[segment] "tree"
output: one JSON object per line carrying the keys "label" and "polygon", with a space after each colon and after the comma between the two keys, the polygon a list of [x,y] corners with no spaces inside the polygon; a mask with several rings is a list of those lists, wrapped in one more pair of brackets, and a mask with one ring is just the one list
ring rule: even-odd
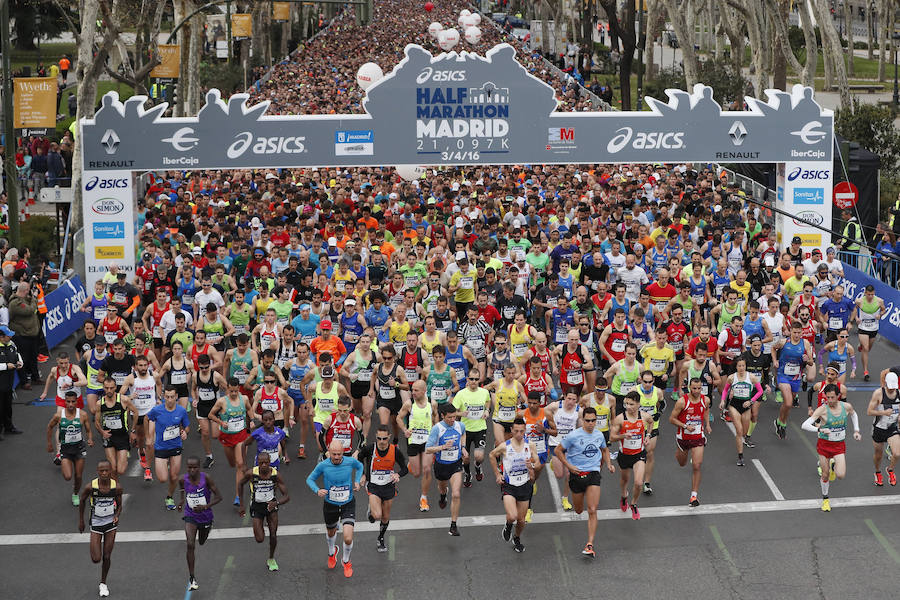
{"label": "tree", "polygon": [[815,0],[818,14],[818,20],[822,34],[822,42],[823,56],[826,65],[831,63],[836,85],[840,94],[842,108],[848,108],[851,103],[851,98],[848,85],[847,70],[843,56],[843,50],[838,33],[830,16],[829,7],[826,0]]}
{"label": "tree", "polygon": [[695,49],[696,40],[695,29],[695,24],[697,13],[702,7],[701,0],[664,0],[669,19],[680,43],[680,47],[682,52],[683,66],[688,89],[692,89],[694,84],[699,83],[699,63]]}
{"label": "tree", "polygon": [[[118,54],[122,67],[121,71],[112,69],[106,64],[105,69],[106,73],[118,81],[125,83],[133,87],[136,94],[147,95],[147,81],[152,69],[160,63],[158,48],[158,41],[162,17],[166,5],[164,1],[150,0],[141,0],[136,28],[135,43],[133,58],[127,52],[124,41],[120,38],[116,39],[114,49]],[[110,14],[109,19],[116,19],[114,15]],[[117,24],[117,28],[121,29],[121,25]]]}
{"label": "tree", "polygon": [[15,41],[15,50],[36,50],[35,40],[42,37],[49,38],[57,37],[60,33],[66,29],[66,24],[60,8],[56,5],[48,2],[35,0],[10,0],[9,12],[10,18],[14,25]]}
{"label": "tree", "polygon": [[890,108],[871,104],[860,103],[857,98],[853,98],[848,107],[839,108],[835,113],[835,132],[849,140],[856,141],[880,157],[881,161],[882,173],[888,173],[895,171],[900,164],[900,132],[894,124],[895,115]]}
{"label": "tree", "polygon": [[610,27],[611,40],[610,47],[614,49],[617,47],[617,42],[621,42],[621,49],[619,67],[620,86],[622,103],[622,110],[631,110],[631,83],[630,79],[637,41],[634,28],[635,20],[635,2],[623,2],[620,14],[617,10],[617,0],[600,0],[600,4],[606,14]]}

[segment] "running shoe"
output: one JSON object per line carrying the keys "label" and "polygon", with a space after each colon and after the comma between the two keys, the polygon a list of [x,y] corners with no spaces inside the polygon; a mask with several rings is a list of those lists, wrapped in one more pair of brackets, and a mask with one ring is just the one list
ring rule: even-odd
{"label": "running shoe", "polygon": [[176,510],[176,506],[174,501],[172,497],[167,497],[165,500],[165,505],[166,509],[172,511]]}
{"label": "running shoe", "polygon": [[863,378],[866,382],[870,381],[870,376],[868,371],[865,371],[864,374],[864,378]]}
{"label": "running shoe", "polygon": [[824,512],[830,512],[831,510],[830,500],[828,498],[824,498],[822,502],[821,509]]}
{"label": "running shoe", "polygon": [[505,542],[510,542],[513,527],[513,523],[506,523],[503,527],[501,537]]}
{"label": "running shoe", "polygon": [[611,452],[610,453],[610,460],[616,460],[619,454],[619,452],[617,451],[613,451]]}
{"label": "running shoe", "polygon": [[446,508],[447,504],[446,494],[441,494],[439,500],[439,508],[444,509]]}
{"label": "running shoe", "polygon": [[278,571],[279,569],[278,565],[274,558],[269,558],[266,563],[269,571]]}
{"label": "running shoe", "polygon": [[233,501],[233,505],[237,507],[238,507],[242,504],[241,503],[239,495],[236,495]]}
{"label": "running shoe", "polygon": [[623,512],[627,511],[628,507],[627,497],[622,497],[620,500],[620,508],[622,512]]}
{"label": "running shoe", "polygon": [[563,496],[561,500],[561,504],[564,511],[569,511],[573,510],[573,507],[567,496]]}
{"label": "running shoe", "polygon": [[202,466],[203,469],[208,469],[215,463],[214,458],[210,456],[206,456]]}
{"label": "running shoe", "polygon": [[297,457],[300,459],[306,459],[306,456],[305,447],[301,445],[298,449]]}
{"label": "running shoe", "polygon": [[652,486],[651,488],[650,482],[645,482],[643,485],[643,494],[648,495],[652,495],[653,493]]}
{"label": "running shoe", "polygon": [[896,486],[897,480],[896,476],[893,470],[889,469],[888,474],[889,482],[891,486]]}
{"label": "running shoe", "polygon": [[692,507],[696,507],[700,505],[700,502],[698,497],[697,494],[692,494],[690,500],[689,505]]}
{"label": "running shoe", "polygon": [[533,484],[532,493],[532,495],[536,495],[537,493],[538,488],[538,484],[536,480]]}
{"label": "running shoe", "polygon": [[777,390],[775,394],[775,399],[776,403],[781,404],[783,401],[783,396],[780,390]]}
{"label": "running shoe", "polygon": [[745,465],[743,458],[744,457],[739,457],[736,462],[736,466],[742,467],[746,466]]}
{"label": "running shoe", "polygon": [[884,482],[883,480],[883,476],[882,472],[878,471],[880,472],[875,473],[875,482],[874,482],[876,486],[883,486]]}
{"label": "running shoe", "polygon": [[593,544],[588,543],[586,545],[582,551],[582,555],[589,556],[592,558],[596,557],[595,556],[595,552],[593,546]]}
{"label": "running shoe", "polygon": [[524,552],[525,548],[518,537],[514,538],[514,549],[517,553],[521,553]]}
{"label": "running shoe", "polygon": [[374,523],[375,521],[374,515],[373,517],[370,510],[371,509],[367,507],[366,514],[367,514],[367,518],[370,523]]}
{"label": "running shoe", "polygon": [[38,354],[37,357],[37,362],[42,363],[46,362],[49,360],[49,356],[44,354]]}
{"label": "running shoe", "polygon": [[152,477],[151,472],[149,468],[144,468],[144,481],[152,481]]}
{"label": "running shoe", "polygon": [[822,475],[822,470],[821,465],[817,465],[817,472],[820,479]]}
{"label": "running shoe", "polygon": [[72,494],[71,500],[73,506],[78,507],[80,503],[80,498],[78,494]]}
{"label": "running shoe", "polygon": [[533,510],[530,508],[527,510],[525,519],[526,523],[530,523],[532,520],[533,514]]}
{"label": "running shoe", "polygon": [[484,477],[484,475],[483,471],[481,467],[476,466],[475,471],[475,477],[476,481],[482,481]]}
{"label": "running shoe", "polygon": [[195,590],[199,589],[199,586],[195,578],[192,575],[189,580],[189,584],[188,589],[191,590]]}
{"label": "running shoe", "polygon": [[631,505],[632,519],[634,520],[638,520],[641,518],[640,513],[637,506],[635,505]]}
{"label": "running shoe", "polygon": [[420,497],[419,508],[420,512],[428,512],[430,508],[429,505],[427,498],[423,496],[424,497]]}
{"label": "running shoe", "polygon": [[449,535],[458,537],[460,535],[457,524],[455,523],[451,523],[448,533],[449,533]]}
{"label": "running shoe", "polygon": [[334,552],[328,556],[327,565],[329,569],[334,569],[336,565],[337,561],[337,556],[338,550],[335,546]]}
{"label": "running shoe", "polygon": [[383,552],[387,552],[388,549],[383,538],[379,537],[377,540],[377,551],[383,553]]}
{"label": "running shoe", "polygon": [[105,583],[100,583],[99,586],[99,596],[102,597],[108,597],[110,594],[108,587]]}
{"label": "running shoe", "polygon": [[58,451],[52,461],[56,466],[61,466],[61,455]]}
{"label": "running shoe", "polygon": [[725,410],[723,410],[721,414],[721,420],[724,422],[731,422],[731,417],[729,412]]}
{"label": "running shoe", "polygon": [[745,436],[744,437],[744,446],[748,448],[755,448],[756,444],[752,441],[751,436],[747,435]]}
{"label": "running shoe", "polygon": [[464,473],[464,477],[463,484],[464,487],[468,488],[472,486],[472,478],[470,473]]}
{"label": "running shoe", "polygon": [[349,561],[341,563],[343,564],[343,570],[345,578],[349,578],[352,577],[353,573],[352,563]]}

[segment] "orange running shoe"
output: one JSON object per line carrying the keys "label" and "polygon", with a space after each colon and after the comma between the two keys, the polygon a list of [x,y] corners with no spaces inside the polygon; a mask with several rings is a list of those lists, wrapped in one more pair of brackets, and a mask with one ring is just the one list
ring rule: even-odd
{"label": "orange running shoe", "polygon": [[353,574],[352,563],[348,561],[343,563],[343,567],[344,575],[346,578],[350,578]]}
{"label": "orange running shoe", "polygon": [[582,552],[583,555],[589,556],[593,558],[595,555],[594,549],[592,544],[588,543],[584,548]]}
{"label": "orange running shoe", "polygon": [[335,548],[334,553],[329,555],[328,558],[328,568],[330,569],[334,569],[336,565],[337,561],[337,556],[338,550],[336,546]]}
{"label": "orange running shoe", "polygon": [[426,497],[421,497],[420,499],[419,508],[420,512],[428,512],[430,508],[428,501]]}
{"label": "orange running shoe", "polygon": [[874,482],[876,486],[883,486],[883,475],[881,471],[875,473],[875,482]]}
{"label": "orange running shoe", "polygon": [[888,470],[888,474],[889,482],[891,486],[895,486],[896,485],[897,479],[895,474],[893,470]]}
{"label": "orange running shoe", "polygon": [[298,453],[297,455],[299,459],[306,459],[305,446],[299,446],[298,449]]}

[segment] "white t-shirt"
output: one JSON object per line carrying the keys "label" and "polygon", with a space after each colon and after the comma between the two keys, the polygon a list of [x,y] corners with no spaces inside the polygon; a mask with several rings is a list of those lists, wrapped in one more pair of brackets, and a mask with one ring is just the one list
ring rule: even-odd
{"label": "white t-shirt", "polygon": [[[176,314],[175,309],[170,309],[164,313],[160,320],[160,325],[163,329],[163,339],[167,338],[168,334],[176,328],[175,320]],[[192,315],[178,308],[178,311],[186,316],[186,328],[190,328],[193,322],[193,318]]]}
{"label": "white t-shirt", "polygon": [[211,288],[209,293],[202,291],[195,293],[195,303],[199,308],[200,312],[197,314],[205,314],[206,309],[206,305],[210,302],[214,303],[220,310],[225,304],[224,300],[220,292],[216,288]]}
{"label": "white t-shirt", "polygon": [[617,276],[618,280],[626,285],[626,298],[633,302],[638,302],[641,286],[649,283],[649,279],[646,273],[642,267],[636,266],[629,270],[627,267],[622,267],[617,270]]}

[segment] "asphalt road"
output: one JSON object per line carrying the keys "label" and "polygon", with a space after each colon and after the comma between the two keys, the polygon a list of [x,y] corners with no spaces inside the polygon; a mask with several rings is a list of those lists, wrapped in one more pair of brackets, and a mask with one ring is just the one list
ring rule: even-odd
{"label": "asphalt road", "polygon": [[[281,471],[288,483],[292,501],[281,509],[277,574],[266,571],[267,543],[256,545],[247,524],[229,504],[234,476],[216,442],[216,463],[209,471],[227,498],[215,509],[216,521],[210,541],[197,552],[198,591],[188,592],[181,515],[163,509],[164,485],[127,475],[122,482],[126,498],[108,584],[114,598],[322,598],[426,598],[451,594],[476,599],[508,597],[511,593],[577,598],[658,596],[704,598],[885,598],[900,562],[900,521],[896,519],[900,488],[873,486],[869,417],[861,416],[863,442],[848,441],[848,476],[831,485],[832,513],[820,512],[813,434],[798,430],[806,411],[795,412],[785,442],[771,434],[776,404],[763,404],[754,449],[745,450],[746,468],[735,467],[732,432],[720,421],[715,423],[705,458],[699,508],[689,509],[690,471],[674,462],[672,427],[663,425],[653,480],[654,495],[642,497],[639,523],[618,510],[618,475],[604,474],[596,560],[581,557],[587,525],[570,513],[559,511],[546,474],[541,478],[534,504],[535,516],[522,537],[527,550],[519,555],[500,539],[502,512],[498,489],[490,475],[463,492],[459,539],[448,536],[449,510],[438,509],[436,490],[430,494],[431,512],[418,512],[418,482],[409,475],[401,481],[388,534],[389,553],[375,552],[375,525],[359,524],[353,553],[354,575],[348,582],[339,570],[327,571],[320,502],[304,484],[314,460],[295,460]],[[27,433],[0,441],[0,505],[7,507],[0,516],[0,564],[4,565],[3,598],[37,598],[53,592],[71,598],[96,598],[100,567],[90,562],[86,535],[77,534],[77,511],[70,503],[71,488],[45,451],[45,428],[53,407],[16,404],[15,423]],[[872,371],[900,362],[900,351],[879,339]],[[849,400],[863,414],[874,385],[857,380]],[[90,448],[84,478],[90,478],[103,449]],[[202,454],[199,436],[192,432],[184,454]],[[29,402],[38,392],[20,392],[20,403]],[[365,521],[364,500],[357,501],[357,516]]]}

